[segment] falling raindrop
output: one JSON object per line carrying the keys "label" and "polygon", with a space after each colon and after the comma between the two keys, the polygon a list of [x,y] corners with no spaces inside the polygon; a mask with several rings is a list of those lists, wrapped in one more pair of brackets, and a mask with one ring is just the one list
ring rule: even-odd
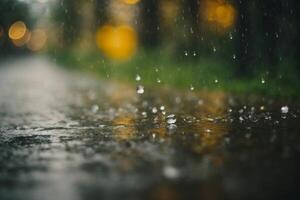
{"label": "falling raindrop", "polygon": [[158,112],[158,109],[155,107],[152,108],[152,113],[155,114]]}
{"label": "falling raindrop", "polygon": [[233,37],[232,33],[229,33],[229,37],[231,41],[233,38]]}
{"label": "falling raindrop", "polygon": [[284,106],[282,107],[281,108],[281,113],[286,114],[287,114],[289,110],[288,106]]}
{"label": "falling raindrop", "polygon": [[188,56],[188,52],[186,50],[184,53],[185,56]]}
{"label": "falling raindrop", "polygon": [[192,85],[190,85],[190,90],[193,91],[194,90],[194,86]]}
{"label": "falling raindrop", "polygon": [[170,179],[174,179],[178,178],[180,174],[177,168],[176,168],[172,166],[165,166],[163,169],[163,174],[166,178]]}
{"label": "falling raindrop", "polygon": [[137,94],[143,94],[144,92],[144,86],[140,85],[138,85],[136,90]]}
{"label": "falling raindrop", "polygon": [[91,107],[91,111],[94,113],[95,113],[99,110],[99,106],[95,104]]}
{"label": "falling raindrop", "polygon": [[234,53],[232,57],[235,61],[236,58],[236,55]]}
{"label": "falling raindrop", "polygon": [[160,106],[160,110],[162,111],[165,110],[165,106]]}
{"label": "falling raindrop", "polygon": [[174,118],[169,118],[168,120],[167,118],[167,123],[169,124],[173,124],[176,123],[176,119]]}
{"label": "falling raindrop", "polygon": [[135,79],[136,81],[140,81],[141,80],[141,76],[137,74]]}

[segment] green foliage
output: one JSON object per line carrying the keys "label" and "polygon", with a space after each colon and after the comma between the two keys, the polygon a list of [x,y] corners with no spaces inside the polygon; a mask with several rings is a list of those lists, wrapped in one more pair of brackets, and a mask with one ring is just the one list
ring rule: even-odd
{"label": "green foliage", "polygon": [[[190,61],[175,59],[171,56],[163,55],[158,51],[153,50],[140,53],[134,58],[126,62],[121,63],[110,61],[102,57],[100,53],[96,52],[88,54],[84,54],[73,52],[60,52],[53,56],[61,63],[71,69],[82,70],[108,80],[121,80],[131,83],[135,83],[135,77],[138,73],[142,78],[141,83],[152,87],[165,86],[170,86],[179,89],[189,89],[191,85],[197,90],[222,90],[230,93],[241,94],[266,95],[271,96],[299,96],[298,92],[300,88],[293,64],[284,63],[279,67],[280,75],[276,78],[271,79],[264,71],[257,70],[252,78],[244,79],[238,79],[235,75],[235,69],[233,63],[223,61],[219,59],[214,59],[210,57],[201,57],[201,59]],[[266,83],[261,83],[263,79]],[[159,84],[158,79],[162,81]]]}

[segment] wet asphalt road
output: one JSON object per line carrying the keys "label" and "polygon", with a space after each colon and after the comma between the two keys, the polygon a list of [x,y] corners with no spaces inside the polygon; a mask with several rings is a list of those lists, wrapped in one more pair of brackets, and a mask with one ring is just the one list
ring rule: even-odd
{"label": "wet asphalt road", "polygon": [[[276,100],[265,98],[236,98],[221,92],[204,92],[176,91],[166,88],[145,88],[144,94],[136,94],[135,86],[114,82],[101,81],[90,76],[63,70],[45,58],[37,57],[28,57],[2,63],[0,67],[0,199],[58,200],[99,199],[220,199],[299,199],[299,191],[300,163],[299,159],[300,147],[299,102],[295,100]],[[288,113],[282,113],[280,108],[287,105],[289,109]]]}

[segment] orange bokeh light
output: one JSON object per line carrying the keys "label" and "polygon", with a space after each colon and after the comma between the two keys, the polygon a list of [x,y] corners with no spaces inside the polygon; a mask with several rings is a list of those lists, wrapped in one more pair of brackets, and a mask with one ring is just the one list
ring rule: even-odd
{"label": "orange bokeh light", "polygon": [[211,25],[219,30],[226,30],[230,28],[234,25],[236,18],[236,11],[234,7],[230,4],[222,0],[207,0],[202,3],[201,8],[201,14],[204,21],[208,22],[209,25]]}
{"label": "orange bokeh light", "polygon": [[17,47],[21,47],[23,46],[30,40],[31,34],[29,30],[26,30],[25,34],[23,35],[24,36],[18,39],[12,39],[12,43]]}
{"label": "orange bokeh light", "polygon": [[47,41],[47,35],[45,31],[46,30],[41,29],[37,29],[33,31],[32,32],[31,37],[27,44],[27,46],[30,50],[34,51],[38,51],[44,48],[45,45]]}
{"label": "orange bokeh light", "polygon": [[106,26],[103,26],[97,31],[96,36],[96,43],[97,45],[104,54],[108,57],[112,59],[121,60],[127,59],[128,58],[134,54],[137,48],[138,40],[136,31],[131,27],[126,25],[116,26],[108,25],[104,25]]}
{"label": "orange bokeh light", "polygon": [[136,4],[141,0],[121,0],[123,3],[132,5]]}
{"label": "orange bokeh light", "polygon": [[24,37],[27,31],[27,28],[24,22],[20,21],[18,21],[14,23],[10,26],[8,34],[10,39],[14,40],[18,40]]}

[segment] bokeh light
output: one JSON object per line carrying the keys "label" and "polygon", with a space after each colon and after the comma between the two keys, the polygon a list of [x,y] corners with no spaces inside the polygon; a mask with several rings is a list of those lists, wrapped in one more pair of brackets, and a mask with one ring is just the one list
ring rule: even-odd
{"label": "bokeh light", "polygon": [[24,22],[20,21],[18,21],[14,23],[10,26],[8,34],[10,39],[14,40],[18,40],[24,37],[27,31],[27,28]]}
{"label": "bokeh light", "polygon": [[47,35],[45,30],[43,29],[37,29],[33,31],[32,32],[31,37],[27,44],[27,46],[30,50],[34,51],[38,51],[43,49],[45,47],[47,40]]}
{"label": "bokeh light", "polygon": [[133,55],[136,51],[138,43],[137,34],[135,30],[131,27],[126,25],[116,26],[109,25],[105,25],[98,30],[96,34],[96,43],[97,45],[104,54],[108,57],[112,59],[121,60],[127,59]]}
{"label": "bokeh light", "polygon": [[12,39],[12,43],[17,47],[21,47],[25,45],[30,39],[31,35],[30,31],[27,29],[24,35],[22,35],[24,36],[18,39]]}
{"label": "bokeh light", "polygon": [[121,0],[123,3],[131,5],[137,4],[140,0]]}
{"label": "bokeh light", "polygon": [[201,6],[200,15],[202,15],[202,19],[210,25],[215,28],[219,31],[225,31],[232,27],[234,25],[236,17],[236,11],[234,7],[232,5],[221,0],[205,0],[202,4]]}

